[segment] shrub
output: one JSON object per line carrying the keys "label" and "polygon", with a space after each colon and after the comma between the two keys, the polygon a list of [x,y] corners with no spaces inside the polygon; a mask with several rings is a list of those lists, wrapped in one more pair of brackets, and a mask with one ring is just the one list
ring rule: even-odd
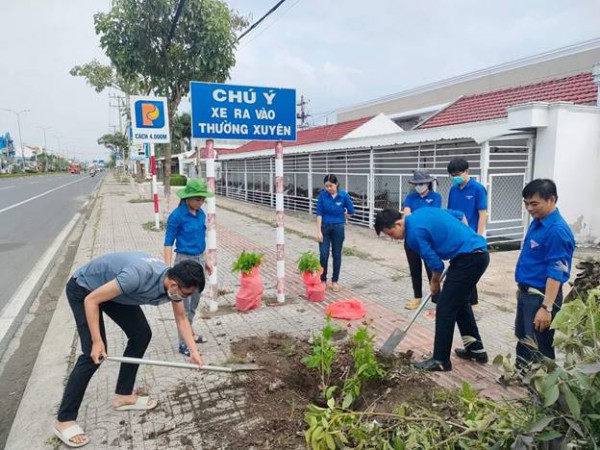
{"label": "shrub", "polygon": [[238,258],[234,263],[231,269],[233,273],[240,272],[247,274],[250,274],[253,268],[258,266],[262,263],[263,255],[258,253],[242,251],[242,252]]}
{"label": "shrub", "polygon": [[170,180],[171,187],[172,186],[185,186],[187,182],[187,178],[183,175],[177,174],[172,174]]}
{"label": "shrub", "polygon": [[298,264],[298,270],[303,274],[307,272],[315,273],[320,271],[321,267],[319,257],[315,252],[309,250],[302,253],[300,257],[297,262]]}

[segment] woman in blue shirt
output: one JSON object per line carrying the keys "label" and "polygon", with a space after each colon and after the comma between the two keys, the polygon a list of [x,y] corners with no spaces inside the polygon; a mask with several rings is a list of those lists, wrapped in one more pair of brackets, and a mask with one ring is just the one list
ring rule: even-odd
{"label": "woman in blue shirt", "polygon": [[[183,190],[178,191],[177,194],[181,199],[179,206],[170,213],[167,223],[163,253],[164,260],[168,267],[172,267],[173,246],[176,241],[174,265],[184,260],[193,260],[199,262],[206,270],[209,276],[212,272],[212,267],[205,263],[204,256],[206,245],[206,216],[201,208],[207,197],[214,197],[213,193],[209,192],[205,181],[198,179],[190,179]],[[184,300],[184,306],[190,325],[192,324],[200,298],[200,293],[195,293]],[[179,339],[179,352],[189,357],[190,351],[180,334]],[[194,339],[196,343],[206,342],[203,337],[194,333]]]}
{"label": "woman in blue shirt", "polygon": [[[434,178],[430,176],[428,172],[424,170],[417,170],[413,172],[413,176],[408,182],[414,186],[414,192],[409,193],[406,197],[403,203],[403,212],[404,216],[408,216],[413,212],[424,207],[432,207],[441,208],[442,202],[441,194],[433,191],[433,184]],[[405,308],[410,310],[418,308],[421,302],[422,296],[422,266],[423,262],[421,256],[410,248],[404,240],[404,246],[409,266],[412,283],[414,298],[406,303]],[[431,282],[431,270],[425,263],[425,267],[428,278]]]}
{"label": "woman in blue shirt", "polygon": [[338,292],[340,289],[338,282],[341,265],[342,249],[345,236],[345,225],[346,221],[354,212],[354,206],[347,192],[339,188],[339,183],[337,178],[334,174],[325,175],[324,182],[325,189],[321,191],[317,200],[316,214],[317,216],[317,242],[319,242],[320,259],[320,263],[323,269],[321,276],[321,281],[327,283],[328,262],[330,251],[333,259],[333,273],[331,286],[333,291]]}

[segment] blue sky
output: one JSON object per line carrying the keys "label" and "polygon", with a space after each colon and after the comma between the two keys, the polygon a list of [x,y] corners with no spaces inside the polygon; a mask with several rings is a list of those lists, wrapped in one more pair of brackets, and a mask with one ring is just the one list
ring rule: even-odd
{"label": "blue sky", "polygon": [[[309,109],[321,122],[327,112],[413,87],[590,39],[600,37],[600,0],[422,0],[418,2],[395,0],[287,0],[281,8],[241,41],[237,54],[237,63],[232,72],[232,83],[293,88],[310,100]],[[0,0],[0,19],[2,26],[0,37],[0,108],[32,110],[22,116],[23,141],[28,144],[43,145],[43,133],[39,126],[53,126],[47,133],[50,151],[57,151],[59,135],[62,148],[82,160],[107,156],[105,151],[95,140],[119,122],[108,106],[108,93],[97,94],[81,80],[68,75],[69,68],[96,58],[104,60],[93,27],[93,13],[109,8],[110,0]],[[275,4],[276,0],[228,0],[229,5],[256,20]],[[19,140],[14,115],[0,111],[0,133],[8,130]]]}

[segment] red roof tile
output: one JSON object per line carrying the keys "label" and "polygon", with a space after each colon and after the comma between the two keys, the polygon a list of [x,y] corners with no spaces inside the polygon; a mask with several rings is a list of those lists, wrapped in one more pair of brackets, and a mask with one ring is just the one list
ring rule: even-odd
{"label": "red roof tile", "polygon": [[[284,143],[284,147],[304,145],[314,143],[339,140],[373,118],[371,116],[335,124],[316,127],[298,131],[296,141],[292,143]],[[219,154],[241,153],[267,149],[274,149],[275,142],[269,141],[251,141],[235,149],[219,150]]]}
{"label": "red roof tile", "polygon": [[587,72],[564,78],[551,80],[533,84],[486,93],[461,97],[455,102],[426,121],[418,127],[419,129],[430,128],[496,119],[507,117],[507,107],[536,101],[547,102],[568,101],[576,104],[589,105],[596,104],[597,88],[593,82],[592,74]]}

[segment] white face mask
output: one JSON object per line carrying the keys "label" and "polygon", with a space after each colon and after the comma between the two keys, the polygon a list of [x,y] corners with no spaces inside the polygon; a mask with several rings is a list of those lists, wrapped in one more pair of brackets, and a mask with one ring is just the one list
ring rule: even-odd
{"label": "white face mask", "polygon": [[415,191],[420,194],[422,194],[427,191],[428,187],[428,185],[426,184],[417,184],[419,185],[415,185]]}

